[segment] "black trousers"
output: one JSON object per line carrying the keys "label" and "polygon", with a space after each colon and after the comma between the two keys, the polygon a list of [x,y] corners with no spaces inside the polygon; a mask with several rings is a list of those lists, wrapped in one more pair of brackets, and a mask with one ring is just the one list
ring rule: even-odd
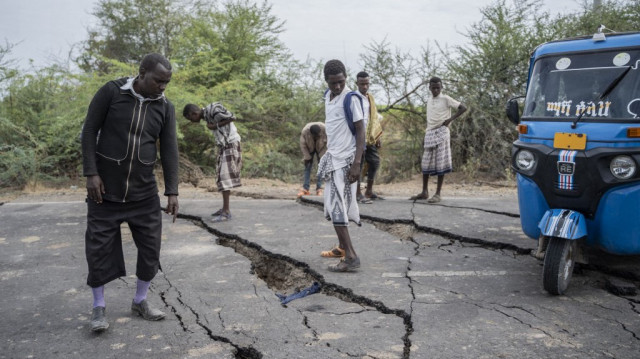
{"label": "black trousers", "polygon": [[374,145],[366,145],[366,149],[363,153],[363,157],[361,163],[361,172],[364,167],[365,161],[368,166],[367,175],[367,181],[374,180],[374,179],[378,170],[380,166],[380,157],[378,152],[378,148]]}
{"label": "black trousers", "polygon": [[138,250],[136,272],[138,279],[149,282],[157,273],[160,265],[159,258],[161,244],[162,218],[159,196],[154,196],[140,201],[122,203],[105,201],[100,204],[88,200],[87,227],[85,238],[85,250],[88,267],[88,273],[87,284],[92,287],[98,287],[126,274],[120,227],[123,222],[127,222],[132,234],[134,242]]}

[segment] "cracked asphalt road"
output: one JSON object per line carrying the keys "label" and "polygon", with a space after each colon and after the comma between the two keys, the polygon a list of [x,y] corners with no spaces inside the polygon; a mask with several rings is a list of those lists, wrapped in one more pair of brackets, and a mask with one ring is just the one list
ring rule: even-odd
{"label": "cracked asphalt road", "polygon": [[[638,285],[640,277],[636,257],[623,270],[608,262],[577,268],[566,296],[554,297],[544,293],[541,283],[542,264],[530,254],[536,244],[520,232],[516,198],[446,198],[440,206],[394,198],[362,206],[363,227],[349,226],[355,247],[363,262],[359,273],[337,274],[325,269],[336,260],[318,256],[337,241],[331,223],[324,220],[317,196],[300,200],[262,200],[234,197],[232,201],[233,221],[212,225],[209,214],[220,205],[209,200],[181,199],[181,218],[173,225],[167,216],[163,235],[162,270],[153,282],[149,299],[168,313],[167,319],[153,324],[130,315],[129,308],[135,289],[135,247],[125,226],[123,232],[127,266],[131,275],[106,285],[107,316],[112,325],[107,332],[97,336],[87,331],[92,293],[85,284],[84,236],[86,208],[84,202],[10,202],[0,206],[0,339],[0,358],[136,358],[141,357],[174,358],[492,358],[637,358],[640,350],[640,296],[619,297],[604,290],[606,276],[617,275]],[[281,305],[275,293],[290,294],[315,282],[323,284],[321,292]]]}

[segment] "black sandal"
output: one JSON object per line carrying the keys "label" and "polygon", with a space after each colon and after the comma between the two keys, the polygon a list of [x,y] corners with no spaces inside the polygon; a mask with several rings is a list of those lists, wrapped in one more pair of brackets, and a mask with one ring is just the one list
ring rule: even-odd
{"label": "black sandal", "polygon": [[328,266],[328,270],[332,272],[347,272],[356,271],[360,266],[360,261],[358,257],[351,259],[346,259],[346,257],[342,257],[340,261],[335,265]]}

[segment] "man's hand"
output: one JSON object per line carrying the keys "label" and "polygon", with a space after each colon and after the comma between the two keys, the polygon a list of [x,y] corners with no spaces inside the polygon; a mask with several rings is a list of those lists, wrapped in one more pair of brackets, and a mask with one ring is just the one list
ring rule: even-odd
{"label": "man's hand", "polygon": [[102,196],[105,192],[103,181],[99,175],[93,175],[87,176],[86,183],[87,193],[87,197],[92,200],[99,204],[102,203]]}
{"label": "man's hand", "polygon": [[382,144],[381,139],[378,139],[375,144],[376,149],[377,148],[381,148]]}
{"label": "man's hand", "polygon": [[443,126],[448,127],[453,120],[453,118],[450,118],[448,119],[443,122]]}
{"label": "man's hand", "polygon": [[313,159],[308,159],[310,160],[304,160],[304,163],[305,167],[310,165],[312,160]]}
{"label": "man's hand", "polygon": [[177,195],[169,195],[168,197],[168,201],[167,206],[165,210],[165,213],[172,215],[173,215],[173,223],[175,223],[178,213],[179,206],[178,201]]}
{"label": "man's hand", "polygon": [[360,176],[360,163],[358,162],[359,163],[354,162],[351,166],[348,173],[348,177],[349,183],[353,183],[358,181]]}

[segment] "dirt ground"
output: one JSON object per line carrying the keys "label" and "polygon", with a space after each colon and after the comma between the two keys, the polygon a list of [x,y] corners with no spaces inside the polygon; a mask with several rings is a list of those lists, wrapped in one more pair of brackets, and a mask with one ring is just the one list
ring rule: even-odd
{"label": "dirt ground", "polygon": [[[515,181],[494,181],[475,179],[469,180],[456,173],[445,176],[442,192],[442,197],[493,197],[514,196],[516,191]],[[53,188],[40,185],[34,186],[28,186],[23,190],[8,190],[0,191],[0,203],[12,201],[18,198],[22,201],[64,201],[83,200],[86,194],[83,181],[72,185],[67,185],[63,187]],[[254,178],[242,179],[243,186],[231,191],[232,195],[243,196],[255,198],[287,199],[295,199],[302,184],[288,183],[277,180]],[[375,184],[373,191],[382,196],[399,197],[409,197],[421,192],[422,180],[421,175],[415,175],[410,181],[382,184]],[[216,189],[214,178],[204,178],[197,187],[187,183],[179,184],[180,198],[190,199],[211,197],[215,198],[220,196]],[[430,180],[429,187],[431,193],[435,192],[436,181],[435,177]]]}

